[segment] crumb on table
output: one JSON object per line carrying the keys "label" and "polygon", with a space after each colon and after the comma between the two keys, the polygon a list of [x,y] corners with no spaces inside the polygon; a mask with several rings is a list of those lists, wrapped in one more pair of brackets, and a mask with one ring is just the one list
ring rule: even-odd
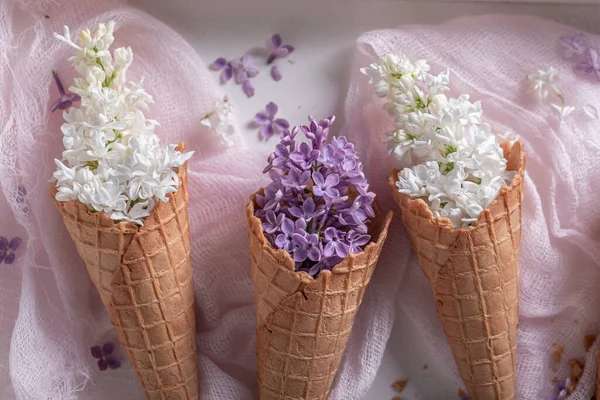
{"label": "crumb on table", "polygon": [[556,345],[556,348],[552,354],[552,359],[555,365],[554,364],[555,371],[562,359],[562,357],[564,350],[562,346]]}
{"label": "crumb on table", "polygon": [[407,381],[405,380],[397,380],[391,385],[393,389],[399,393],[400,393],[403,391],[407,384]]}
{"label": "crumb on table", "polygon": [[597,335],[595,334],[589,334],[584,336],[584,347],[586,352],[588,352],[590,348],[591,348],[597,337]]}

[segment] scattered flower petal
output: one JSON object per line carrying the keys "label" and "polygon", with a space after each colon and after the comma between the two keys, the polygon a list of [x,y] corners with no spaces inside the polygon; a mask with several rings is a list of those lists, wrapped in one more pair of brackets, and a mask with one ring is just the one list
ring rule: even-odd
{"label": "scattered flower petal", "polygon": [[216,101],[214,107],[214,109],[204,115],[203,119],[201,120],[201,124],[208,127],[223,140],[226,144],[230,145],[232,144],[231,137],[235,131],[231,121],[231,115],[233,111],[233,107],[226,95],[223,98]]}
{"label": "scattered flower petal", "polygon": [[282,45],[282,40],[280,34],[275,34],[267,40],[266,45],[267,49],[270,53],[270,54],[267,60],[267,65],[272,63],[277,58],[285,57],[294,51],[296,49],[290,45]]}
{"label": "scattered flower petal", "polygon": [[22,243],[22,239],[18,236],[13,238],[10,241],[5,237],[0,236],[0,264],[3,262],[8,265],[12,264],[16,260],[16,255],[15,253]]}
{"label": "scattered flower petal", "polygon": [[112,354],[116,347],[114,342],[110,341],[103,344],[102,346],[98,345],[93,346],[90,348],[92,356],[96,359],[98,359],[97,364],[100,371],[104,371],[108,368],[113,369],[119,368],[121,366],[121,362],[119,358]]}
{"label": "scattered flower petal", "polygon": [[248,80],[242,83],[242,88],[244,92],[249,98],[254,96],[255,92],[254,86],[251,84],[250,80]]}
{"label": "scattered flower petal", "polygon": [[261,126],[261,139],[267,140],[275,134],[280,134],[285,130],[289,128],[289,122],[286,120],[281,118],[277,119],[276,115],[278,111],[278,106],[273,102],[269,102],[266,106],[264,112],[260,112],[255,115],[254,119],[254,123]]}
{"label": "scattered flower petal", "polygon": [[241,84],[258,75],[260,70],[254,65],[252,56],[249,54],[242,56],[239,60],[235,60],[231,62],[235,76],[236,83]]}
{"label": "scattered flower petal", "polygon": [[539,69],[534,73],[529,74],[527,77],[531,85],[531,88],[537,100],[540,102],[548,98],[549,92],[550,91],[558,96],[561,96],[561,92],[555,84],[559,81],[559,77],[557,69],[553,67],[549,67],[546,69]]}
{"label": "scattered flower petal", "polygon": [[593,76],[600,81],[600,58],[597,51],[591,48],[585,50],[584,56],[584,60],[579,62],[575,67],[576,71],[585,75],[589,75]]}
{"label": "scattered flower petal", "polygon": [[587,104],[583,106],[583,109],[586,115],[590,118],[594,120],[596,120],[600,119],[600,114],[598,110],[594,105],[591,104]]}
{"label": "scattered flower petal", "polygon": [[272,66],[271,70],[271,74],[272,78],[276,81],[280,81],[282,79],[282,75],[279,68],[276,66]]}
{"label": "scattered flower petal", "polygon": [[58,89],[60,94],[60,98],[55,101],[51,107],[51,112],[58,110],[56,109],[64,110],[71,107],[74,102],[78,102],[81,98],[79,95],[71,93],[66,93],[61,81],[57,73],[54,71],[52,72],[55,83]]}
{"label": "scattered flower petal", "polygon": [[575,110],[575,107],[571,106],[562,105],[554,104],[550,104],[551,108],[557,118],[562,121],[565,118]]}
{"label": "scattered flower petal", "polygon": [[208,67],[213,70],[218,71],[225,67],[228,63],[226,59],[222,57],[219,57]]}
{"label": "scattered flower petal", "polygon": [[584,43],[586,36],[582,33],[578,33],[573,35],[566,35],[561,37],[560,40],[561,44],[564,48],[564,58],[570,58],[577,54],[583,54],[587,48]]}

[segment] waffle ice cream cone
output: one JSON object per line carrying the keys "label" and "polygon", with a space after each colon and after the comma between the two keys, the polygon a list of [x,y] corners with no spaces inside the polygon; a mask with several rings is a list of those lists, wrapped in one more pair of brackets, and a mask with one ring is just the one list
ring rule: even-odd
{"label": "waffle ice cream cone", "polygon": [[472,400],[515,400],[515,368],[517,337],[519,283],[519,255],[525,159],[522,143],[518,142],[511,147],[506,143],[502,145],[507,163],[507,170],[518,171],[512,182],[501,189],[497,197],[480,216],[475,226],[465,229],[455,229],[448,218],[435,218],[424,201],[399,193],[396,186],[398,171],[394,171],[389,178],[389,183],[414,249],[418,255],[421,266],[430,284],[437,303],[437,310],[460,373]]}
{"label": "waffle ice cream cone", "polygon": [[255,194],[247,205],[247,217],[250,230],[249,235],[251,258],[251,273],[255,291],[254,301],[257,314],[256,348],[258,368],[258,391],[260,400],[284,399],[289,400],[326,400],[350,335],[355,316],[377,263],[392,216],[390,211],[384,218],[379,212],[370,232],[372,240],[361,253],[349,256],[331,270],[321,272],[316,280],[304,272],[295,272],[295,264],[287,252],[273,248],[264,235],[260,220],[255,215]]}
{"label": "waffle ice cream cone", "polygon": [[[187,163],[177,171],[180,183],[178,191],[170,194],[168,203],[159,202],[141,226],[128,222],[115,222],[103,212],[93,213],[79,201],[55,202],[63,217],[64,224],[76,245],[79,254],[85,263],[90,277],[96,287],[107,310],[120,342],[137,374],[148,400],[185,400],[198,399],[198,388],[193,285],[190,252],[190,227],[188,211]],[[52,187],[53,199],[57,189]]]}

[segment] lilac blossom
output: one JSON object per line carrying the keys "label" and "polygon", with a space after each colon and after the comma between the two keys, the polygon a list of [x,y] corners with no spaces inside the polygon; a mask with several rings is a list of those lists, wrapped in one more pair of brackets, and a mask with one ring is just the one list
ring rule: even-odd
{"label": "lilac blossom", "polygon": [[566,35],[561,37],[560,40],[561,44],[564,48],[564,54],[565,58],[570,58],[577,54],[583,54],[587,48],[584,43],[585,39],[585,35],[582,33],[578,33],[573,35]]}
{"label": "lilac blossom", "polygon": [[281,182],[283,186],[294,189],[299,190],[303,190],[307,185],[311,176],[310,171],[303,171],[296,167],[292,166],[289,171],[287,176],[281,178]]}
{"label": "lilac blossom", "polygon": [[349,245],[345,241],[344,235],[340,234],[340,231],[333,227],[329,227],[325,229],[324,237],[327,243],[324,249],[324,256],[329,257],[335,254],[336,255],[344,259],[349,253]]}
{"label": "lilac blossom", "polygon": [[319,150],[312,148],[308,143],[304,142],[295,150],[290,154],[290,160],[297,164],[301,168],[307,170],[318,157],[320,153]]}
{"label": "lilac blossom", "polygon": [[63,110],[72,107],[73,103],[81,100],[80,96],[76,94],[66,92],[58,75],[55,71],[52,71],[52,74],[60,95],[60,98],[55,101],[51,107],[51,113],[58,109]]}
{"label": "lilac blossom", "polygon": [[267,60],[267,64],[271,64],[276,58],[281,57],[285,57],[291,53],[296,49],[290,45],[283,45],[281,36],[279,34],[275,34],[267,40],[266,45],[267,49],[270,53],[270,54]]}
{"label": "lilac blossom", "polygon": [[115,347],[114,342],[110,341],[103,344],[102,346],[98,345],[91,347],[91,353],[94,358],[98,359],[97,364],[100,370],[104,371],[108,368],[112,369],[116,369],[121,366],[121,362],[119,358],[113,354]]}
{"label": "lilac blossom", "polygon": [[311,221],[313,218],[317,218],[325,213],[325,209],[323,205],[317,206],[312,198],[307,198],[302,204],[301,206],[293,206],[288,209],[289,213],[293,216],[297,218],[301,218],[307,221]]}
{"label": "lilac blossom", "polygon": [[[297,271],[304,271],[315,278],[324,270],[330,270],[350,254],[361,252],[370,239],[367,227],[375,215],[373,205],[375,194],[371,192],[353,145],[344,137],[334,138],[328,142],[327,137],[335,117],[317,121],[309,116],[309,124],[284,130],[280,135],[280,141],[268,159],[268,164],[264,171],[268,173],[272,181],[256,199],[257,209],[255,215],[261,219],[266,237],[274,248],[282,249],[289,253],[295,263]],[[297,134],[301,129],[309,141],[297,143]]]}
{"label": "lilac blossom", "polygon": [[215,71],[221,71],[220,78],[221,83],[225,83],[229,81],[233,76],[233,68],[231,62],[222,57],[218,57],[209,67],[209,68]]}
{"label": "lilac blossom", "polygon": [[590,75],[595,76],[596,79],[600,80],[600,58],[597,51],[589,47],[584,54],[584,60],[579,62],[576,66],[576,71],[582,73],[586,75]]}
{"label": "lilac blossom", "polygon": [[0,236],[0,264],[3,262],[9,265],[15,261],[16,257],[15,253],[22,243],[22,239],[17,236],[13,238],[9,241],[6,237]]}
{"label": "lilac blossom", "polygon": [[266,106],[264,112],[257,113],[254,118],[254,123],[262,127],[261,128],[260,132],[262,139],[267,140],[277,133],[278,134],[289,128],[289,123],[286,119],[280,118],[275,118],[278,111],[278,106],[273,102],[269,102]]}
{"label": "lilac blossom", "polygon": [[565,400],[571,392],[571,388],[572,384],[570,377],[565,380],[559,380],[555,382],[553,392],[550,397],[551,400]]}
{"label": "lilac blossom", "polygon": [[279,67],[275,66],[272,66],[270,73],[271,73],[271,77],[276,81],[280,81],[282,79],[282,75],[280,70]]}
{"label": "lilac blossom", "polygon": [[249,98],[255,95],[255,89],[250,80],[260,72],[258,68],[254,65],[252,57],[250,54],[246,54],[239,59],[228,61],[222,57],[217,58],[209,67],[211,69],[217,71],[221,71],[220,80],[222,84],[226,83],[234,76],[236,83],[241,84],[244,92]]}
{"label": "lilac blossom", "polygon": [[252,56],[250,54],[246,54],[237,60],[233,60],[231,63],[234,73],[236,83],[241,84],[258,75],[260,71],[254,64]]}
{"label": "lilac blossom", "polygon": [[265,214],[265,220],[267,221],[262,223],[263,230],[267,233],[271,234],[278,230],[281,226],[284,219],[285,219],[285,215],[283,213],[276,215],[274,211],[268,210]]}

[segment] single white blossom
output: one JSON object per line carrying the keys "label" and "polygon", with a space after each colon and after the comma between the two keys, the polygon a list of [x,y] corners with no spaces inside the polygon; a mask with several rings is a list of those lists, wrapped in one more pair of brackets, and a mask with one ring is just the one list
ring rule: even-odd
{"label": "single white blossom", "polygon": [[205,114],[200,123],[208,127],[223,140],[226,144],[230,145],[232,144],[231,137],[234,132],[234,128],[231,122],[231,115],[233,111],[233,107],[227,96],[224,96],[223,98],[216,101],[213,110]]}
{"label": "single white blossom", "polygon": [[153,99],[142,87],[143,81],[133,82],[127,80],[126,74],[133,61],[132,48],[117,48],[111,54],[110,47],[114,40],[115,22],[99,25],[95,32],[85,29],[78,33],[78,44],[72,41],[69,28],[65,26],[63,35],[53,35],[60,41],[76,49],[76,54],[69,58],[78,74],[69,90],[81,97],[81,106],[63,111],[65,122],[61,127],[64,149],[61,160],[55,160],[58,169],[53,174],[58,190],[55,198],[60,201],[78,200],[96,212],[104,211],[112,219],[130,221],[141,225],[158,201],[168,201],[167,194],[177,191],[179,183],[175,168],[181,167],[195,152],[178,152],[175,145],[161,145],[158,137],[154,132],[157,122],[145,117],[144,112]]}
{"label": "single white blossom", "polygon": [[556,117],[561,121],[575,110],[575,107],[571,106],[555,104],[554,103],[550,105],[553,112]]}
{"label": "single white blossom", "polygon": [[540,102],[548,98],[549,92],[550,91],[559,97],[562,96],[561,92],[555,84],[559,81],[559,77],[557,69],[553,67],[549,67],[546,69],[539,69],[535,72],[528,75],[527,78],[530,82],[531,88],[536,98]]}
{"label": "single white blossom", "polygon": [[591,119],[596,120],[600,119],[600,114],[597,108],[593,105],[588,103],[583,106],[583,110],[587,116]]}
{"label": "single white blossom", "polygon": [[[369,77],[369,82],[374,85],[377,96],[386,98],[383,107],[394,120],[395,129],[387,134],[387,146],[391,154],[408,167],[401,170],[396,185],[401,193],[426,201],[434,216],[450,218],[455,227],[468,227],[475,223],[481,213],[497,195],[501,187],[512,179],[514,172],[507,172],[503,152],[488,124],[482,123],[482,107],[479,101],[472,102],[469,96],[464,94],[456,98],[448,98],[445,94],[449,89],[449,70],[436,75],[429,74],[430,67],[424,59],[412,63],[406,56],[385,55],[376,63],[360,70]],[[554,71],[538,71],[538,76],[531,78],[541,81],[536,90],[540,92],[552,88],[557,78]]]}

